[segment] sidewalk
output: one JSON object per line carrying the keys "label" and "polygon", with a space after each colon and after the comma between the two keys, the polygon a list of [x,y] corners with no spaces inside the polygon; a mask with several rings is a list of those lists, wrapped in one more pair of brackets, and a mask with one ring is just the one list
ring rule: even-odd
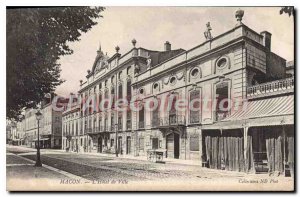
{"label": "sidewalk", "polygon": [[6,160],[6,165],[7,181],[10,181],[16,179],[28,180],[35,179],[64,179],[68,178],[68,177],[62,174],[46,168],[47,167],[36,167],[34,166],[35,162],[24,158],[20,156],[11,153],[7,153]]}

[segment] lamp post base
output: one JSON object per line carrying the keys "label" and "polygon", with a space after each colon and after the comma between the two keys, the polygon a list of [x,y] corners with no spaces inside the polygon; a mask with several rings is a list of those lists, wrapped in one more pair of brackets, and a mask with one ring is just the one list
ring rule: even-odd
{"label": "lamp post base", "polygon": [[42,163],[40,157],[40,151],[38,148],[37,153],[37,155],[36,162],[34,166],[37,167],[42,167]]}

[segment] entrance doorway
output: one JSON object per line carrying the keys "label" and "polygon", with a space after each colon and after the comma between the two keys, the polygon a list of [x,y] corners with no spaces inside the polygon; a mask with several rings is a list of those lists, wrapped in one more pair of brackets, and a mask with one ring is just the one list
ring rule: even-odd
{"label": "entrance doorway", "polygon": [[102,139],[100,136],[98,139],[98,152],[101,153],[102,153]]}
{"label": "entrance doorway", "polygon": [[129,136],[127,136],[127,141],[126,154],[131,154],[131,137]]}
{"label": "entrance doorway", "polygon": [[122,139],[121,135],[118,139],[118,148],[117,146],[118,150],[118,153],[122,155],[123,154],[122,147]]}
{"label": "entrance doorway", "polygon": [[180,148],[179,143],[180,139],[180,135],[176,133],[172,133],[168,135],[166,139],[166,145],[167,153],[167,157],[172,158],[178,159],[180,155]]}

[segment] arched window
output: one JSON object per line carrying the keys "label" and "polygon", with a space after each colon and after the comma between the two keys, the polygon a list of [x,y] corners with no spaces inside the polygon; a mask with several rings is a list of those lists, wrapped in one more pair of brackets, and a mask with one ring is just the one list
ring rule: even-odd
{"label": "arched window", "polygon": [[128,109],[127,114],[127,121],[126,126],[127,130],[131,129],[131,113],[130,109]]}
{"label": "arched window", "polygon": [[121,99],[123,98],[123,88],[122,83],[119,83],[118,90],[118,98]]}
{"label": "arched window", "polygon": [[130,102],[131,98],[131,81],[129,78],[127,81],[127,101]]}
{"label": "arched window", "polygon": [[119,81],[122,77],[122,71],[120,71],[118,75],[118,76]]}
{"label": "arched window", "polygon": [[114,74],[111,78],[111,83],[113,86],[114,82]]}
{"label": "arched window", "polygon": [[102,111],[102,102],[101,104],[102,100],[102,94],[100,91],[98,98],[98,107],[99,111]]}
{"label": "arched window", "polygon": [[131,73],[131,67],[130,65],[127,69],[127,75],[130,75]]}
{"label": "arched window", "polygon": [[109,98],[109,94],[108,90],[105,90],[104,98],[105,97],[104,109],[107,109],[108,108]]}
{"label": "arched window", "polygon": [[113,87],[111,89],[111,102],[112,100],[111,105],[112,103],[111,108],[112,108],[116,107],[114,106],[115,102],[115,91]]}

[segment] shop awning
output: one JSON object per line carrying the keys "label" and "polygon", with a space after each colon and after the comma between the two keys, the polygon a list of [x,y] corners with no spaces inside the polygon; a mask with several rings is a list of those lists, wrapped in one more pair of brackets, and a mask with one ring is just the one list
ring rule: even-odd
{"label": "shop awning", "polygon": [[[269,118],[281,116],[282,118],[295,115],[294,114],[294,95],[287,95],[289,96],[284,96],[272,98],[264,99],[249,101],[246,103],[244,107],[235,112],[230,116],[221,121],[223,122],[230,121],[245,120],[261,118],[264,118],[271,117]],[[266,124],[268,124],[267,121]]]}

